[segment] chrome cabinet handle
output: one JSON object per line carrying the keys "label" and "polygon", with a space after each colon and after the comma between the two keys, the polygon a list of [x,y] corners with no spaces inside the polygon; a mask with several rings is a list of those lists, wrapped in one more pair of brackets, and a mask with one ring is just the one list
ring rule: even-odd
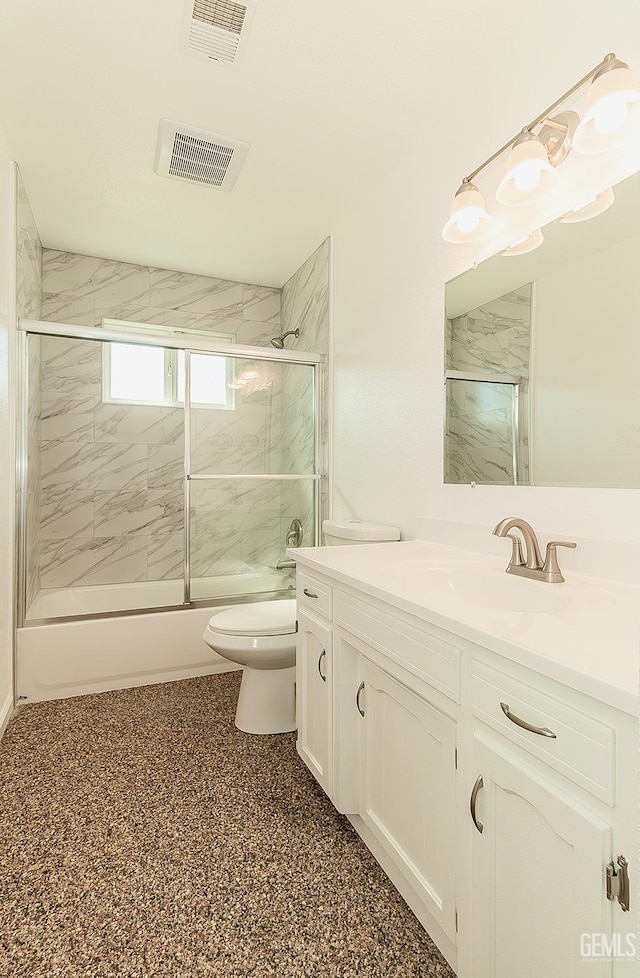
{"label": "chrome cabinet handle", "polygon": [[508,719],[520,727],[530,732],[549,738],[556,739],[556,734],[547,727],[541,727],[533,725],[513,714],[510,710],[508,704],[501,702],[500,705],[503,712]]}
{"label": "chrome cabinet handle", "polygon": [[361,708],[360,703],[360,698],[361,694],[365,687],[365,683],[366,682],[362,681],[359,686],[356,695],[356,705],[359,712],[362,717],[366,716],[364,712]]}
{"label": "chrome cabinet handle", "polygon": [[476,828],[479,833],[482,834],[484,828],[483,823],[477,819],[476,810],[476,805],[478,792],[483,786],[483,779],[481,775],[476,778],[470,797],[470,811],[471,817]]}
{"label": "chrome cabinet handle", "polygon": [[326,656],[326,650],[327,649],[323,648],[318,660],[317,666],[319,675],[323,682],[326,682],[327,677],[322,673],[321,669],[321,665],[323,657]]}
{"label": "chrome cabinet handle", "polygon": [[303,594],[308,597],[313,599],[317,599],[318,598],[318,594],[311,592],[306,588],[303,589]]}

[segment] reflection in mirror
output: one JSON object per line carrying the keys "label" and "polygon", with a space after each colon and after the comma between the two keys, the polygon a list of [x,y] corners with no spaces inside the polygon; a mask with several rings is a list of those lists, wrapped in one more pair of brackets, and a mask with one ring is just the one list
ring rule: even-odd
{"label": "reflection in mirror", "polygon": [[639,488],[640,482],[640,276],[638,272],[640,253],[640,176],[634,175],[615,188],[616,201],[609,210],[589,222],[569,224],[557,222],[544,229],[544,244],[533,253],[516,257],[497,255],[446,284],[445,445],[445,482],[508,485],[573,486]]}

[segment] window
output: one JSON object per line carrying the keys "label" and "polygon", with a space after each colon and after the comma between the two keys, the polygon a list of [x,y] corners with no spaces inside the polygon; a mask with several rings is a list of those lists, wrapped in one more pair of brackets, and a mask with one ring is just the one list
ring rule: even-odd
{"label": "window", "polygon": [[[184,403],[185,381],[185,351],[127,343],[107,342],[103,344],[102,402],[181,407]],[[191,404],[198,407],[228,410],[234,407],[232,383],[233,377],[233,359],[220,355],[191,353]],[[145,329],[157,335],[164,332],[170,335],[188,334],[203,338],[203,331],[182,330],[137,324],[126,324],[116,321],[103,320],[103,325],[111,331],[119,330],[139,333]],[[206,336],[223,342],[233,342],[235,338],[230,334],[206,332]]]}

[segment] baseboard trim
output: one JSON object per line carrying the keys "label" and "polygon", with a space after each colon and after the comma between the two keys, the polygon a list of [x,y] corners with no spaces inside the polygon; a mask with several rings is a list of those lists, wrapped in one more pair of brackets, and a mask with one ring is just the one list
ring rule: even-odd
{"label": "baseboard trim", "polygon": [[14,712],[13,696],[10,694],[7,698],[6,702],[0,710],[0,740],[1,740],[12,717]]}

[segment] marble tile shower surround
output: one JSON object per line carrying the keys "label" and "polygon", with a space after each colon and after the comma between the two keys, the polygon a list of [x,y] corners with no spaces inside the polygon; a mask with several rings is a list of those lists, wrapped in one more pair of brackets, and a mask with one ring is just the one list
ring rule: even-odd
{"label": "marble tile shower surround", "polygon": [[280,290],[208,277],[45,249],[42,256],[42,319],[86,326],[101,326],[103,317],[189,329],[216,330],[234,334],[237,343],[244,345],[266,345],[279,331],[281,316]]}
{"label": "marble tile shower surround", "polygon": [[[182,577],[183,416],[180,409],[102,403],[102,361],[100,344],[45,337],[43,341],[40,554],[42,587],[115,583]],[[42,256],[42,319],[98,327],[104,318],[230,333],[240,345],[265,345],[280,332],[280,290],[45,249]],[[239,572],[251,563],[274,564],[284,551],[278,483],[261,492],[255,484],[230,482],[201,486],[194,495],[192,572],[194,576]],[[278,383],[267,394],[239,395],[240,409],[233,412],[202,410],[193,411],[193,461],[195,471],[266,473],[281,469],[280,419],[282,391]]]}
{"label": "marble tile shower surround", "polygon": [[17,208],[16,212],[17,232],[17,252],[16,279],[17,311],[18,317],[34,318],[39,319],[41,311],[42,277],[42,259],[43,251],[39,235],[22,178],[18,169],[17,174]]}
{"label": "marble tile shower surround", "polygon": [[[455,380],[447,383],[447,430],[445,442],[446,482],[463,483],[473,482],[509,485],[513,483],[513,468],[511,387]],[[508,374],[521,376],[525,381],[521,390],[523,419],[528,417],[528,388],[532,307],[532,287],[528,284],[449,321],[447,326],[446,369],[488,372],[495,375]],[[519,433],[519,480],[527,483],[529,475],[527,427],[525,423]]]}
{"label": "marble tile shower surround", "polygon": [[[327,478],[329,453],[329,380],[328,365],[330,334],[330,239],[327,238],[282,287],[282,326],[283,332],[300,328],[300,338],[288,337],[288,346],[292,349],[319,354],[326,358],[320,369],[322,394],[320,436],[320,471],[325,474],[320,484],[320,520],[330,516]],[[293,405],[297,403],[298,392],[294,389],[296,383],[303,381],[300,376],[291,374],[290,378],[283,380],[283,401],[285,405]],[[283,464],[290,466],[286,471],[294,471],[299,461],[287,455],[287,449],[283,447]],[[301,487],[295,492],[290,489],[287,494],[293,507],[296,492],[303,498],[308,498],[309,487]],[[296,425],[297,421],[292,412],[291,417],[283,420],[283,446],[287,440],[284,436],[289,424]],[[305,539],[311,544],[311,527],[305,527]],[[313,451],[312,444],[301,450],[308,453]]]}
{"label": "marble tile shower surround", "polygon": [[[29,533],[29,553],[35,570],[31,596],[43,588],[181,578],[183,550],[182,502],[183,444],[181,409],[102,403],[102,345],[93,342],[44,337],[32,341],[31,378],[41,400],[31,406],[32,423],[38,427],[37,453],[29,470],[37,476]],[[79,325],[101,326],[103,317],[185,328],[233,333],[238,344],[265,345],[282,330],[280,290],[47,250],[42,253],[42,311],[31,309],[26,315]],[[238,391],[236,411],[193,410],[193,470],[253,474],[312,470],[314,450],[312,427],[311,369],[283,365],[267,392]],[[313,539],[313,483],[229,482],[194,485],[192,512],[192,574],[196,577],[240,572],[250,564],[274,565],[284,554],[284,542],[291,518],[302,518],[307,541]],[[327,242],[293,279],[291,315],[303,304],[313,348],[326,353],[328,338],[328,301],[328,246]]]}
{"label": "marble tile shower surround", "polygon": [[[33,547],[29,549],[26,570],[27,603],[37,595],[40,585],[40,559],[38,533],[40,519],[40,382],[39,370],[40,362],[40,344],[37,340],[28,350],[29,370],[32,381],[28,389],[27,470],[26,499],[27,538],[33,540]],[[16,287],[17,313],[19,317],[41,318],[42,271],[42,246],[25,187],[20,172],[16,169]]]}

